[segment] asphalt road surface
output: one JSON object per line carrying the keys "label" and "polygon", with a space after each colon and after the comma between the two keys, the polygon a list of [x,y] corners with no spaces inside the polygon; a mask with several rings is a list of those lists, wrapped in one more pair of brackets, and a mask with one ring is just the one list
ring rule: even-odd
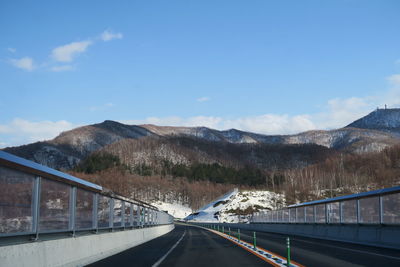
{"label": "asphalt road surface", "polygon": [[[205,266],[209,267],[216,266],[232,267],[237,266],[272,266],[231,242],[206,230],[197,227],[180,225],[176,225],[175,230],[163,236],[90,265],[95,267],[110,266],[167,266],[190,267]],[[342,267],[353,266],[400,266],[400,251],[396,250],[374,248],[365,246],[307,238],[291,237],[291,259],[305,266]],[[257,245],[282,256],[286,255],[286,236],[277,234],[265,233],[257,233]],[[241,230],[241,239],[252,243],[253,232]]]}
{"label": "asphalt road surface", "polygon": [[[206,230],[191,226],[176,225],[175,229],[169,233],[146,243],[97,262],[88,266],[98,267],[109,266],[143,266],[150,267],[157,263],[162,267],[170,266],[185,267],[201,267],[205,266],[210,267],[217,266],[221,267],[250,266],[271,266],[264,261],[234,244],[233,243]],[[159,262],[170,250],[176,244],[175,248],[160,262]],[[177,243],[181,238],[181,242]]]}
{"label": "asphalt road surface", "polygon": [[[367,246],[318,239],[298,237],[291,236],[291,259],[299,263],[308,267],[345,267],[368,266],[380,267],[383,266],[400,266],[400,250],[376,248]],[[261,233],[257,232],[257,245],[280,255],[285,256],[286,250],[286,235],[267,233]],[[241,230],[241,236],[242,240],[248,241],[252,240],[253,232]]]}

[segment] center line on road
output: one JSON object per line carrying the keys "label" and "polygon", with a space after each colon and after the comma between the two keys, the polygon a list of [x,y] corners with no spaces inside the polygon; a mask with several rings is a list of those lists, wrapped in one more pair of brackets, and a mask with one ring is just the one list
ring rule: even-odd
{"label": "center line on road", "polygon": [[162,262],[175,248],[181,241],[185,235],[186,233],[186,229],[183,234],[179,240],[170,248],[168,252],[155,263],[151,266],[154,267],[158,267]]}

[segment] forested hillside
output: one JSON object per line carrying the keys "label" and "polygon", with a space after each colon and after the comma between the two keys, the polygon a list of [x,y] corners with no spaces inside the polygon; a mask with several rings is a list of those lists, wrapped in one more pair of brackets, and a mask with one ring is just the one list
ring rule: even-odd
{"label": "forested hillside", "polygon": [[150,201],[163,199],[169,201],[178,200],[193,207],[200,206],[234,187],[269,190],[279,193],[285,193],[288,204],[297,202],[398,185],[400,180],[399,163],[400,138],[397,130],[400,124],[400,111],[396,109],[379,109],[344,128],[329,131],[317,130],[291,135],[270,136],[232,129],[224,131],[220,131],[203,127],[170,127],[150,125],[127,125],[113,121],[105,121],[101,123],[81,127],[62,133],[53,140],[5,149],[6,151],[54,168],[72,172],[77,176],[90,180],[121,193]]}

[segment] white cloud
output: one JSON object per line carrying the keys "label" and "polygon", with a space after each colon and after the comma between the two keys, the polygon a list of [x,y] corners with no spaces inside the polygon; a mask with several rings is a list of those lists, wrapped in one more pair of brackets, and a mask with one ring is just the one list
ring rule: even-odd
{"label": "white cloud", "polygon": [[233,128],[241,130],[266,134],[283,134],[296,133],[313,129],[316,127],[307,115],[300,115],[294,116],[271,114],[265,114],[258,116],[252,116],[229,119],[220,117],[206,116],[198,116],[186,118],[176,117],[166,117],[162,118],[156,117],[150,117],[143,120],[129,120],[121,121],[122,123],[133,124],[152,124],[166,126],[182,126],[191,127],[202,126],[220,130],[224,130]]}
{"label": "white cloud", "polygon": [[19,145],[39,141],[48,140],[53,138],[60,134],[62,131],[66,131],[78,126],[64,120],[56,121],[41,121],[35,122],[22,119],[18,118],[14,118],[10,123],[6,124],[0,125],[0,137],[2,140],[3,146],[8,145]]}
{"label": "white cloud", "polygon": [[151,117],[141,120],[126,120],[121,122],[129,124],[152,124],[166,126],[185,126],[189,127],[198,126],[202,126],[222,130],[233,128],[241,130],[265,134],[292,134],[315,129],[330,129],[341,128],[366,115],[378,107],[382,108],[386,103],[389,108],[400,107],[400,74],[395,74],[387,78],[390,85],[387,90],[375,95],[361,97],[339,98],[331,99],[325,103],[323,111],[311,114],[294,115],[282,114],[267,114],[252,116],[234,118],[230,118],[207,116],[198,116],[185,118],[179,117]]}
{"label": "white cloud", "polygon": [[[50,56],[53,59],[58,62],[72,62],[78,55],[83,53],[87,50],[89,46],[94,45],[92,44],[99,39],[94,37],[93,41],[88,39],[88,40],[77,42],[73,42],[55,48],[51,51]],[[30,57],[24,57],[19,59],[11,59],[9,62],[14,66],[18,68],[30,71],[34,70],[38,66],[35,66],[33,59]],[[100,36],[100,39],[104,41],[109,41],[115,39],[122,39],[123,37],[122,33],[115,33],[109,30],[105,30]],[[59,66],[55,65],[56,66],[49,67],[47,70],[54,72],[70,71],[74,69],[74,67],[70,65],[63,65]],[[39,66],[44,67],[54,65],[54,63],[45,62]],[[8,46],[7,50],[11,53],[15,53],[16,49]]]}
{"label": "white cloud", "polygon": [[121,33],[114,33],[108,30],[106,30],[101,34],[100,38],[104,41],[109,41],[115,39],[121,39],[123,38],[123,34]]}
{"label": "white cloud", "polygon": [[315,125],[311,120],[310,116],[306,115],[302,115],[290,116],[286,114],[266,114],[258,116],[253,116],[245,117],[223,121],[221,129],[226,129],[233,128],[248,131],[266,134],[292,134],[296,133],[310,130],[315,129]]}
{"label": "white cloud", "polygon": [[395,74],[390,76],[386,79],[390,82],[391,85],[396,87],[400,87],[400,74]]}
{"label": "white cloud", "polygon": [[325,111],[318,113],[312,115],[312,120],[319,129],[330,129],[339,128],[343,127],[360,118],[366,115],[377,107],[377,99],[374,97],[366,97],[362,98],[354,97],[342,99],[338,98],[332,99],[327,102]]}
{"label": "white cloud", "polygon": [[70,65],[63,65],[59,66],[54,66],[51,68],[49,69],[54,72],[58,72],[69,71],[74,70],[74,67]]}
{"label": "white cloud", "polygon": [[16,67],[27,71],[31,71],[35,69],[34,61],[32,58],[28,57],[24,57],[20,59],[11,59],[10,62],[12,65]]}
{"label": "white cloud", "polygon": [[199,102],[205,102],[210,100],[210,98],[208,97],[201,97],[196,100]]}
{"label": "white cloud", "polygon": [[57,61],[62,62],[71,62],[75,56],[82,53],[86,51],[86,50],[92,43],[93,42],[86,40],[88,41],[74,42],[61,46],[57,47],[52,50],[51,57]]}
{"label": "white cloud", "polygon": [[387,79],[388,81],[391,86],[389,91],[384,94],[381,98],[381,104],[387,104],[389,108],[392,107],[400,107],[400,74],[396,74],[389,76]]}

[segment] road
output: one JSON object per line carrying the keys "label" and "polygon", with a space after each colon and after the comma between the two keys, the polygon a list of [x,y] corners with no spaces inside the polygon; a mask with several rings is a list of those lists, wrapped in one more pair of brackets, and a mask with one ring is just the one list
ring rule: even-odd
{"label": "road", "polygon": [[[188,266],[192,267],[203,266],[272,266],[229,241],[207,230],[191,226],[176,225],[175,230],[161,237],[90,265],[95,267],[110,266],[155,266]],[[381,266],[399,266],[400,260],[400,252],[396,250],[382,249],[330,241],[298,237],[291,237],[291,259],[307,267],[319,266],[330,267]],[[263,248],[283,256],[286,254],[286,236],[278,234],[264,233],[257,233],[257,245]],[[252,243],[253,232],[241,230],[241,239]]]}
{"label": "road", "polygon": [[179,243],[158,266],[163,267],[171,266],[182,267],[199,267],[208,266],[206,267],[221,266],[231,267],[240,266],[270,266],[264,261],[233,244],[233,243],[210,232],[196,227],[188,226],[176,225],[175,230],[163,236],[136,247],[89,265],[93,267],[118,266],[144,266],[148,267],[152,266],[162,258],[180,239],[185,232],[185,234]]}
{"label": "road", "polygon": [[[324,240],[310,238],[296,237],[291,236],[291,258],[297,262],[308,267],[317,267],[321,266],[328,267],[345,267],[368,266],[400,266],[400,250],[385,249],[347,243]],[[268,233],[257,233],[257,245],[280,255],[285,256],[286,250],[286,239],[287,235]],[[241,230],[241,239],[250,242],[253,236],[253,232]]]}

